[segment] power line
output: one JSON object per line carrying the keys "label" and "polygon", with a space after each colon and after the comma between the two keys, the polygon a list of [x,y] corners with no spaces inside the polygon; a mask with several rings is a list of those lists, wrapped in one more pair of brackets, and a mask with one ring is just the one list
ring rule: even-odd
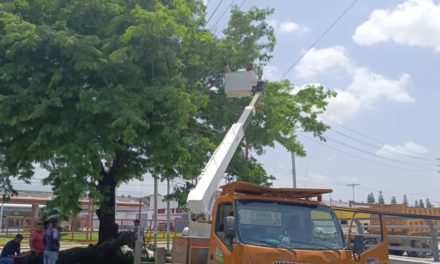
{"label": "power line", "polygon": [[287,70],[282,76],[281,78],[283,78],[289,73],[291,69],[299,63],[310,51],[313,48],[319,43],[332,28],[346,15],[358,1],[359,0],[354,0],[337,18],[318,38],[315,42],[313,42],[311,46],[306,50],[306,52],[301,55]]}
{"label": "power line", "polygon": [[[232,0],[230,5],[228,6],[230,7],[225,8],[224,12],[223,12],[211,28],[212,32],[213,31],[222,18],[223,18],[228,10],[231,10],[232,7],[235,1],[236,0]],[[216,30],[215,33],[217,32]]]}
{"label": "power line", "polygon": [[[241,10],[244,5],[247,1],[248,0],[243,0],[241,4],[239,5],[238,10]],[[227,21],[225,24],[225,25],[222,26],[220,31],[221,32],[227,27],[228,23]],[[231,10],[232,8],[232,3],[229,9]],[[217,31],[217,29],[215,32],[216,35]],[[235,2],[235,0],[232,1]],[[227,8],[226,10],[228,10]]]}
{"label": "power line", "polygon": [[[339,135],[352,140],[368,147],[370,147],[378,150],[382,150],[391,154],[400,156],[405,158],[409,158],[417,160],[421,160],[426,161],[432,159],[428,159],[420,157],[413,156],[400,152],[396,151],[392,149],[385,148],[382,146],[370,143],[352,136],[348,135],[333,128],[330,128],[329,130]],[[430,166],[434,165],[434,163],[417,163],[417,164]],[[384,144],[388,146],[390,145],[388,144]]]}
{"label": "power line", "polygon": [[219,7],[220,7],[224,0],[221,0],[214,10],[213,13],[212,12],[206,23],[206,25],[208,24],[213,16],[217,11]]}
{"label": "power line", "polygon": [[240,4],[239,9],[241,9],[247,1],[248,0],[242,0],[244,1]]}
{"label": "power line", "polygon": [[306,139],[315,143],[320,144],[328,148],[338,152],[346,155],[352,158],[358,159],[370,163],[382,166],[399,170],[406,172],[416,172],[420,173],[420,170],[413,170],[406,168],[391,165],[371,160],[365,158],[348,152],[339,149],[329,145],[322,142],[309,137],[305,135],[301,136]]}
{"label": "power line", "polygon": [[[338,123],[327,119],[324,119],[325,121],[333,124],[339,127],[357,135],[363,137],[372,141],[374,141],[383,145],[389,145],[389,144],[383,141],[376,138],[374,138],[363,133],[357,131],[353,129]],[[433,159],[439,158],[437,156],[433,155],[426,154],[412,151],[411,150],[407,150],[408,153],[413,153],[414,155],[421,156],[429,157]],[[406,154],[401,153],[404,155]],[[415,157],[413,156],[412,156],[410,157]]]}
{"label": "power line", "polygon": [[347,147],[362,153],[372,156],[376,158],[385,160],[396,163],[401,164],[405,166],[412,167],[416,167],[420,169],[437,171],[437,169],[428,167],[425,167],[414,163],[410,163],[393,159],[391,158],[381,156],[377,156],[376,154],[370,152],[351,145],[338,140],[330,137],[326,137],[326,139],[330,139],[331,141],[343,146]]}

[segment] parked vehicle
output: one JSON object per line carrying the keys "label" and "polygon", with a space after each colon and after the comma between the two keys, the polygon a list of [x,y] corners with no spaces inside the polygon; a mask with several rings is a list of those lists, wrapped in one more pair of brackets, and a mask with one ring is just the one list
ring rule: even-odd
{"label": "parked vehicle", "polygon": [[261,73],[258,74],[252,71],[226,74],[226,93],[235,96],[243,96],[253,92],[254,96],[249,106],[246,107],[238,122],[233,124],[205,167],[198,179],[198,185],[189,193],[187,206],[190,211],[189,224],[189,236],[175,237],[173,241],[172,254],[172,261],[179,263],[197,263],[246,264],[271,263],[275,264],[300,263],[353,263],[372,264],[387,263],[388,258],[386,235],[384,240],[374,247],[365,250],[363,237],[359,236],[354,237],[353,243],[344,238],[340,224],[333,209],[322,202],[322,194],[332,192],[326,189],[307,189],[271,188],[243,182],[234,182],[221,187],[222,191],[218,194],[217,189],[227,167],[244,134],[247,125],[253,117],[256,104],[261,95],[262,88]]}
{"label": "parked vehicle", "polygon": [[[395,217],[389,217],[385,220],[388,227],[389,225],[388,232],[390,246],[406,248],[418,248],[431,249],[431,239],[430,239],[432,230],[427,224],[426,220],[421,218]],[[409,207],[404,204],[387,204],[385,205],[377,204],[370,205],[370,209],[378,211],[397,214],[401,214],[435,216],[440,216],[440,208],[423,208]],[[390,253],[394,255],[402,255],[406,251],[408,256],[417,257],[426,257],[429,252],[421,252],[406,250],[390,249]],[[433,225],[440,228],[440,220],[432,220]],[[413,236],[415,239],[409,239],[403,236]],[[427,237],[424,239],[420,239],[423,237]]]}

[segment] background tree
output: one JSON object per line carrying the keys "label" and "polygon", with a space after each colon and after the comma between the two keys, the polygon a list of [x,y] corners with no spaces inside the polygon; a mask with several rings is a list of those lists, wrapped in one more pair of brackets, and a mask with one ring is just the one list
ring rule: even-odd
{"label": "background tree", "polygon": [[433,206],[430,201],[429,198],[426,198],[426,208],[433,208]]}
{"label": "background tree", "polygon": [[391,204],[397,204],[397,201],[395,196],[392,196],[391,200]]}
{"label": "background tree", "polygon": [[414,205],[414,207],[418,208],[419,206],[419,204],[417,200],[415,200]]}
{"label": "background tree", "polygon": [[408,202],[407,197],[405,194],[403,197],[402,203],[408,206]]}
{"label": "background tree", "polygon": [[383,191],[379,191],[378,202],[380,204],[385,204],[384,198],[382,192]]}
{"label": "background tree", "polygon": [[[245,12],[233,8],[229,24],[219,38],[206,29],[204,4],[197,0],[148,1],[134,0],[91,1],[87,0],[48,1],[40,0],[9,1],[0,3],[0,110],[0,182],[8,195],[14,194],[10,177],[29,182],[34,173],[35,165],[50,171],[43,183],[52,186],[55,197],[52,205],[59,207],[65,215],[74,215],[80,210],[78,200],[82,197],[90,197],[98,206],[97,215],[100,222],[99,243],[116,236],[115,213],[115,190],[117,186],[132,179],[142,179],[145,172],[161,179],[180,177],[191,180],[198,175],[202,167],[231,124],[235,122],[250,98],[228,99],[224,93],[221,72],[226,63],[234,71],[244,67],[250,62],[261,67],[270,59],[275,43],[273,30],[266,21],[272,10],[252,8]],[[268,185],[272,179],[250,153],[263,154],[265,147],[273,147],[276,142],[299,155],[305,155],[305,151],[294,135],[296,127],[321,138],[328,126],[316,120],[317,115],[325,110],[327,97],[335,95],[320,86],[309,86],[293,93],[291,83],[285,82],[267,84],[255,118],[248,129],[246,137],[236,153],[227,172],[231,177]],[[185,197],[187,187],[176,197]],[[217,93],[211,91],[213,86],[220,88]]]}
{"label": "background tree", "polygon": [[420,208],[425,208],[424,204],[423,199],[420,199],[418,205]]}
{"label": "background tree", "polygon": [[374,194],[371,192],[372,193],[368,194],[367,199],[367,203],[372,204],[376,203],[375,202]]}

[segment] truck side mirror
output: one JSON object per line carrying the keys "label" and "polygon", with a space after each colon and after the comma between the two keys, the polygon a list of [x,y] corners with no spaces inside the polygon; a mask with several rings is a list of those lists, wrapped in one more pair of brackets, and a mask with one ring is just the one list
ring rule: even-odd
{"label": "truck side mirror", "polygon": [[235,225],[235,217],[233,216],[226,216],[224,220],[224,227],[225,237],[229,239],[230,239],[234,238],[236,234]]}
{"label": "truck side mirror", "polygon": [[354,240],[354,245],[353,252],[356,254],[360,255],[365,249],[364,243],[365,241],[364,237],[361,235],[355,235]]}

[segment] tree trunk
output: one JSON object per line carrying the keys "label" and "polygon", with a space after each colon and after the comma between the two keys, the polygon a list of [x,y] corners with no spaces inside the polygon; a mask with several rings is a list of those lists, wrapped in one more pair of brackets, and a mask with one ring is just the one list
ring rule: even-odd
{"label": "tree trunk", "polygon": [[102,177],[98,184],[98,188],[100,193],[103,197],[100,202],[99,208],[96,212],[100,223],[99,228],[99,233],[98,244],[117,238],[119,228],[115,221],[115,214],[116,198],[115,196],[118,176],[122,173],[127,161],[128,157],[128,152],[121,150],[117,150],[112,165],[108,172],[102,167],[101,172]]}
{"label": "tree trunk", "polygon": [[115,239],[118,235],[118,226],[115,221],[115,203],[116,201],[115,197],[116,187],[116,183],[114,177],[112,177],[110,173],[105,173],[102,179],[99,183],[99,189],[101,190],[101,194],[105,194],[104,197],[99,206],[99,208],[96,212],[98,217],[99,223],[99,234],[98,245],[105,241]]}

